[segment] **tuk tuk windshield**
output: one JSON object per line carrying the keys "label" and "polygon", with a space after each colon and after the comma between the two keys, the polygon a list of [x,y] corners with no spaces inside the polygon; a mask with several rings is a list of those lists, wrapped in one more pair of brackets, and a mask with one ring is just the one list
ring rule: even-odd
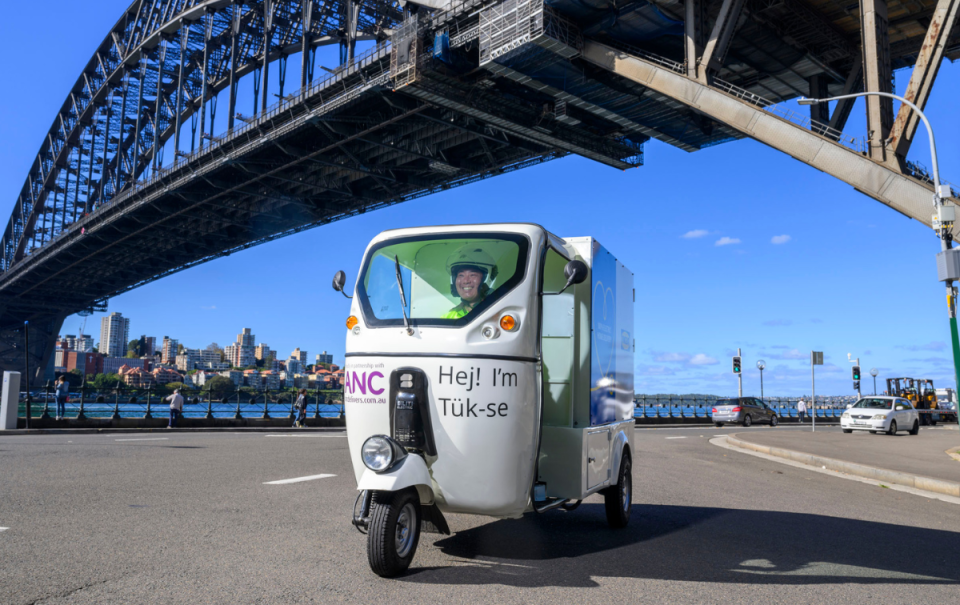
{"label": "tuk tuk windshield", "polygon": [[[464,325],[522,281],[529,247],[527,238],[520,234],[483,233],[479,234],[452,234],[415,236],[383,241],[372,248],[365,260],[357,293],[367,324],[373,326],[403,325],[404,312],[414,325],[456,326]],[[403,294],[401,298],[398,282],[402,282]]]}

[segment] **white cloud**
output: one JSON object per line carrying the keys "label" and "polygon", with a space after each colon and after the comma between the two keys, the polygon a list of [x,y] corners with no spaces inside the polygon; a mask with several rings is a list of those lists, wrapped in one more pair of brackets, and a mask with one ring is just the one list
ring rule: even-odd
{"label": "white cloud", "polygon": [[715,246],[721,246],[741,243],[741,240],[737,238],[732,238],[725,236],[715,242]]}
{"label": "white cloud", "polygon": [[212,306],[201,306],[201,309],[204,310],[215,310],[216,308],[216,306],[214,305]]}
{"label": "white cloud", "polygon": [[771,243],[776,245],[788,243],[791,239],[791,236],[784,234],[785,235],[780,235],[772,237]]}
{"label": "white cloud", "polygon": [[698,229],[696,230],[691,230],[686,233],[681,237],[688,239],[693,239],[702,237],[708,234],[707,230]]}
{"label": "white cloud", "polygon": [[717,359],[701,353],[698,353],[691,358],[689,362],[692,365],[714,365],[718,363]]}
{"label": "white cloud", "polygon": [[690,356],[684,353],[670,352],[659,352],[654,354],[654,360],[658,362],[684,362],[689,360]]}

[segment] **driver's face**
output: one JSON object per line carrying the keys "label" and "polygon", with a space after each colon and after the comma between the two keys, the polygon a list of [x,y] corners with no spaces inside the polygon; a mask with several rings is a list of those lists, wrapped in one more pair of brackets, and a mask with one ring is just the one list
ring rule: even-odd
{"label": "driver's face", "polygon": [[482,281],[482,273],[472,269],[463,269],[458,272],[455,282],[458,294],[464,302],[473,302],[478,298],[480,286]]}

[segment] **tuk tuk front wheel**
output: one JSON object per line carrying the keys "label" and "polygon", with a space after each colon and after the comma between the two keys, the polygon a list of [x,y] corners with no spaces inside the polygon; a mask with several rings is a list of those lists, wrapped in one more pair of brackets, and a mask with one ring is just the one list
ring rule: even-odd
{"label": "tuk tuk front wheel", "polygon": [[368,540],[368,562],[373,572],[382,577],[394,577],[407,569],[412,561],[417,548],[420,535],[421,512],[419,496],[416,490],[411,488],[398,492],[374,492],[372,499]]}
{"label": "tuk tuk front wheel", "polygon": [[621,460],[617,484],[609,487],[604,490],[605,507],[608,524],[614,528],[624,528],[628,523],[632,505],[632,469],[629,455],[625,452]]}

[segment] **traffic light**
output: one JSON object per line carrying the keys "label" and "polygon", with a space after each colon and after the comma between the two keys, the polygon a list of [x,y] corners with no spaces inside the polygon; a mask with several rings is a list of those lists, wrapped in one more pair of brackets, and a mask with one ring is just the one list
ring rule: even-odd
{"label": "traffic light", "polygon": [[854,365],[852,369],[852,377],[854,381],[859,381],[861,378],[861,370],[860,366],[859,366]]}
{"label": "traffic light", "polygon": [[860,388],[860,382],[859,380],[855,380],[853,383],[853,389],[859,392]]}
{"label": "traffic light", "polygon": [[741,356],[733,356],[733,373],[737,374],[741,374]]}

